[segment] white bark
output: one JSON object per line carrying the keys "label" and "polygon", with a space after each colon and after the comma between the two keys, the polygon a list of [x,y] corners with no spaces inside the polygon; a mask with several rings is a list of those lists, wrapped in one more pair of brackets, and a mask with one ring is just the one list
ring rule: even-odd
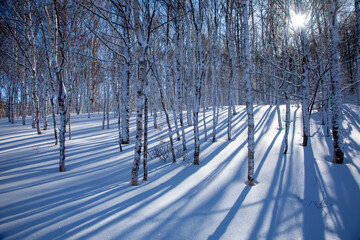
{"label": "white bark", "polygon": [[307,146],[308,142],[308,138],[310,137],[310,120],[309,107],[310,109],[309,102],[309,61],[308,56],[309,54],[307,37],[305,34],[305,30],[301,29],[300,37],[301,37],[302,60],[302,108],[303,130],[303,147]]}
{"label": "white bark", "polygon": [[130,61],[130,50],[129,48],[126,44],[124,47],[124,53],[123,53],[127,60],[126,61],[123,66],[122,80],[121,93],[121,110],[122,136],[122,144],[126,144],[130,143],[130,133],[129,129],[130,119]]}
{"label": "white bark", "polygon": [[110,105],[109,107],[110,103],[109,104],[110,100],[110,76],[111,75],[107,74],[106,79],[106,111],[107,125],[107,129],[111,128],[110,127],[110,121],[109,117],[110,119],[109,113],[110,115]]}
{"label": "white bark", "polygon": [[[186,88],[186,96],[187,116],[187,124],[188,126],[192,126],[193,124],[193,120],[191,116],[191,103],[190,99],[191,99],[190,95],[191,91],[190,91],[192,86],[191,81],[191,68],[188,66],[186,69],[186,77],[187,81]],[[191,54],[193,46],[190,33],[191,29],[190,28],[190,23],[188,17],[188,15],[185,15],[185,26],[187,26],[187,30],[186,45],[189,46],[188,49],[186,57],[187,57],[187,62],[189,63],[193,60]]]}
{"label": "white bark", "polygon": [[25,69],[24,74],[24,75],[21,81],[21,93],[22,117],[22,124],[25,125],[26,123],[27,108],[26,107],[27,100],[26,87],[25,79],[27,78],[27,72]]}
{"label": "white bark", "polygon": [[[32,74],[32,91],[34,107],[34,118],[37,131],[38,134],[41,134],[40,123],[40,111],[38,94],[37,85],[37,69],[36,48],[36,40],[35,31],[34,27],[30,27],[30,31],[32,43],[31,53],[32,57],[32,64],[31,68]],[[34,20],[32,16],[31,11],[29,15],[29,16],[31,24],[34,24]]]}
{"label": "white bark", "polygon": [[252,92],[252,83],[250,69],[251,71],[251,66],[249,40],[248,12],[247,0],[242,0],[243,12],[244,36],[244,52],[245,50],[244,59],[244,76],[246,83],[246,105],[248,120],[248,185],[254,185],[254,156],[255,152],[254,147],[254,132],[255,128],[254,121],[253,105]]}
{"label": "white bark", "polygon": [[196,10],[191,1],[191,10],[194,24],[196,32],[196,50],[197,66],[198,70],[196,79],[195,84],[195,90],[193,111],[194,133],[194,165],[199,165],[200,146],[199,131],[198,124],[199,126],[199,110],[201,95],[202,77],[203,73],[203,69],[202,42],[201,35],[203,20],[203,10],[202,1],[200,1]]}
{"label": "white bark", "polygon": [[289,147],[288,142],[288,138],[290,126],[290,116],[291,112],[290,103],[289,88],[287,72],[289,66],[289,62],[288,58],[289,58],[288,50],[288,46],[287,29],[284,30],[283,39],[283,48],[285,51],[285,59],[283,62],[283,77],[285,92],[284,90],[286,105],[285,123],[285,127],[284,142],[285,148],[283,153],[286,154],[288,150]]}
{"label": "white bark", "polygon": [[220,54],[218,54],[218,30],[217,9],[217,5],[215,0],[214,2],[214,12],[215,10],[214,19],[214,25],[212,35],[212,49],[210,53],[210,59],[212,59],[211,66],[211,73],[212,85],[211,90],[212,98],[212,102],[213,110],[212,108],[213,124],[213,132],[212,141],[215,142],[216,140],[216,132],[217,128],[216,127],[217,123],[216,119],[218,118],[216,117],[218,102],[217,85],[218,77],[219,77],[217,68],[219,59],[218,58]]}
{"label": "white bark", "polygon": [[89,67],[88,71],[87,82],[87,98],[86,100],[87,104],[87,108],[88,118],[92,117],[91,116],[91,106],[93,99],[92,100],[91,90],[91,86],[92,70],[92,65],[90,60],[89,64],[88,69]]}
{"label": "white bark", "polygon": [[151,86],[153,90],[153,94],[151,94],[152,100],[152,104],[154,109],[153,110],[154,114],[153,115],[153,120],[154,128],[156,129],[158,128],[157,119],[158,104],[157,103],[157,93],[155,83],[156,82],[152,81],[152,85]]}
{"label": "white bark", "polygon": [[204,134],[204,140],[207,141],[208,139],[207,135],[206,118],[206,87],[205,80],[207,79],[208,73],[208,68],[206,71],[205,77],[203,79],[203,84],[202,82],[203,88],[203,95],[202,100],[203,114],[203,118]]}
{"label": "white bark", "polygon": [[143,162],[143,180],[146,181],[148,180],[148,169],[147,165],[148,157],[147,159],[148,153],[148,122],[149,102],[149,86],[148,79],[146,79],[145,87],[144,102],[144,139]]}
{"label": "white bark", "polygon": [[231,27],[231,19],[232,11],[231,13],[232,6],[227,6],[226,15],[226,47],[228,55],[229,61],[229,67],[230,73],[228,81],[229,82],[228,103],[228,116],[227,123],[228,121],[227,128],[227,132],[228,140],[232,139],[231,133],[232,125],[232,114],[231,110],[233,103],[232,91],[233,89],[234,76],[233,59],[231,45],[231,37],[232,33],[230,29]]}
{"label": "white bark", "polygon": [[[183,43],[183,39],[182,28],[180,31],[180,27],[179,24],[180,24],[176,18],[175,21],[176,40],[175,45],[176,43],[175,49],[176,53],[177,77],[176,83],[177,81],[177,109],[179,113],[179,117],[181,132],[182,144],[184,152],[187,149],[186,144],[185,129],[183,115],[182,101],[183,85],[183,76],[184,70],[183,66],[184,64]],[[179,14],[179,12],[176,13]]]}
{"label": "white bark", "polygon": [[107,95],[106,90],[106,86],[104,86],[104,93],[103,95],[104,99],[103,110],[103,114],[102,129],[106,128],[105,127],[106,113],[106,99],[107,101],[106,93]]}
{"label": "white bark", "polygon": [[360,105],[360,0],[355,0],[356,21],[357,37],[357,73],[358,89],[358,105]]}
{"label": "white bark", "polygon": [[[144,31],[144,24],[142,24],[140,16],[140,5],[138,0],[134,0],[134,28],[136,35],[137,40],[138,64],[138,76],[136,90],[137,111],[136,124],[136,130],[135,151],[133,164],[132,169],[131,185],[135,186],[138,185],[138,172],[140,165],[142,147],[143,123],[142,117],[144,104],[144,91],[146,79],[147,69],[147,60],[146,56],[147,52],[147,45],[148,43],[146,38],[147,34]],[[149,13],[149,6],[145,7],[146,15],[150,14]],[[144,23],[149,18],[145,15]],[[149,22],[145,24],[150,24]]]}
{"label": "white bark", "polygon": [[338,30],[336,11],[336,0],[327,0],[328,6],[328,15],[331,38],[332,43],[331,50],[331,85],[332,107],[333,113],[332,120],[333,140],[334,150],[333,163],[343,164],[344,158],[343,133],[342,124],[342,109],[341,105],[342,99],[340,88],[341,88],[341,82],[342,78],[340,66],[340,59],[339,50],[340,40]]}
{"label": "white bark", "polygon": [[64,8],[62,1],[58,1],[54,0],[54,4],[56,19],[55,17],[56,25],[56,38],[55,42],[56,56],[56,78],[58,83],[59,89],[58,100],[60,112],[60,122],[61,126],[59,135],[60,147],[60,155],[59,166],[60,172],[66,171],[65,164],[65,143],[66,121],[66,92],[65,85],[63,79],[63,68],[65,59],[64,50],[64,38],[65,40],[63,25],[64,20],[62,15],[65,13],[59,11]]}

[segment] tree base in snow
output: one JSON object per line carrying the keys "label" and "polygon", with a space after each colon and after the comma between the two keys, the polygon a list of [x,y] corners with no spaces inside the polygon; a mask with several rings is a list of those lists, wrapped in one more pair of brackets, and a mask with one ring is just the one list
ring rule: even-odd
{"label": "tree base in snow", "polygon": [[255,185],[254,180],[249,180],[248,182],[248,186],[254,186]]}
{"label": "tree base in snow", "polygon": [[335,151],[334,152],[333,163],[338,164],[343,164],[344,157],[344,153],[340,150],[339,149]]}
{"label": "tree base in snow", "polygon": [[199,165],[199,153],[195,153],[194,156],[194,165]]}
{"label": "tree base in snow", "polygon": [[308,136],[303,136],[303,144],[302,144],[305,148],[308,144]]}
{"label": "tree base in snow", "polygon": [[133,186],[137,186],[138,185],[138,181],[134,180],[131,180],[131,185]]}

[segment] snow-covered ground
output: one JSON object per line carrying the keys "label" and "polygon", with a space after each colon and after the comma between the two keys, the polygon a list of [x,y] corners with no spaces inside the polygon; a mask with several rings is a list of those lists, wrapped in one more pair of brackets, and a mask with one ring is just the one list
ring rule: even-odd
{"label": "snow-covered ground", "polygon": [[[131,170],[134,153],[135,120],[131,119],[131,144],[123,146],[123,153],[119,152],[116,118],[112,119],[110,129],[101,129],[102,115],[94,114],[89,120],[86,115],[72,116],[72,141],[66,141],[66,162],[67,172],[58,172],[59,151],[53,140],[53,128],[38,136],[28,120],[28,125],[22,127],[20,118],[13,126],[5,119],[0,119],[0,239],[360,239],[360,107],[353,105],[344,105],[345,165],[335,165],[331,163],[333,150],[331,138],[326,138],[319,114],[312,114],[310,145],[302,148],[301,109],[294,105],[291,109],[292,119],[289,140],[290,148],[287,155],[283,155],[284,146],[283,142],[284,130],[279,132],[275,108],[267,106],[255,106],[255,178],[256,186],[247,187],[247,119],[244,105],[237,108],[238,114],[233,117],[232,141],[226,141],[227,110],[223,108],[218,126],[218,141],[212,144],[211,137],[212,114],[208,111],[207,124],[209,140],[204,142],[204,133],[202,124],[200,166],[192,165],[193,127],[186,127],[188,152],[174,164],[170,159],[165,163],[158,159],[149,159],[149,182],[139,181],[139,187],[130,186]],[[167,142],[165,116],[160,119],[161,130],[150,128],[150,151],[159,147],[159,139]],[[177,148],[181,148],[181,142],[176,142]],[[284,105],[281,109],[284,118]]]}

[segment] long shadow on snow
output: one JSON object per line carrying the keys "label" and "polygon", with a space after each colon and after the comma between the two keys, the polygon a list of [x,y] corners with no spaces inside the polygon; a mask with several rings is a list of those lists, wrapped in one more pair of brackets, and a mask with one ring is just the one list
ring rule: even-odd
{"label": "long shadow on snow", "polygon": [[[266,239],[273,239],[283,234],[289,234],[291,229],[294,229],[298,227],[295,223],[282,230],[280,233],[277,229],[290,220],[295,216],[301,213],[300,210],[296,210],[296,208],[292,214],[286,213],[289,215],[284,218],[282,214],[286,211],[285,208],[286,204],[294,204],[290,200],[297,202],[299,201],[299,197],[296,193],[292,193],[290,187],[294,178],[295,170],[297,175],[299,170],[291,166],[291,165],[295,166],[294,161],[298,160],[293,158],[293,149],[298,144],[294,141],[296,129],[296,121],[293,121],[292,127],[288,126],[293,130],[289,129],[289,141],[291,132],[292,134],[291,142],[289,142],[289,148],[287,154],[283,154],[284,146],[284,140],[282,143],[278,159],[278,165],[281,160],[284,160],[280,163],[282,164],[279,179],[278,189],[275,195],[274,200],[274,207],[273,207],[271,220],[268,232],[267,231]],[[293,119],[296,120],[296,115],[299,108],[294,111]],[[273,183],[275,180],[276,174],[274,174]],[[287,172],[286,179],[285,176],[285,172]],[[284,178],[285,178],[286,184],[284,184]],[[290,199],[284,197],[286,196],[290,197]],[[286,166],[289,165],[289,167]]]}
{"label": "long shadow on snow", "polygon": [[311,142],[309,139],[307,147],[303,147],[304,155],[304,169],[305,173],[304,180],[304,188],[303,217],[304,215],[303,224],[303,235],[304,239],[325,239],[325,230],[324,221],[321,209],[321,201],[324,199],[320,199],[321,191],[321,187],[317,183],[320,174],[312,149]]}
{"label": "long shadow on snow", "polygon": [[[49,174],[54,174],[54,176],[49,178],[45,178],[35,181],[30,180],[38,175],[39,168],[34,167],[30,169],[28,174],[10,178],[5,180],[8,182],[23,181],[28,182],[17,187],[12,186],[8,188],[1,188],[0,193],[4,193],[37,186],[48,183],[57,181],[71,177],[83,175],[96,170],[83,170],[68,174],[67,173],[63,174],[55,174],[58,170],[58,165],[55,165],[47,168]],[[73,162],[67,161],[67,166],[68,170],[76,168],[82,165],[90,164],[99,161],[99,156],[102,159],[107,159],[118,155],[116,152],[109,152],[108,149],[104,149],[101,151],[97,150],[95,155],[84,147],[83,151],[75,151],[75,153],[87,158],[81,161],[75,161]],[[29,159],[30,163],[34,164],[42,159],[36,159],[36,161]],[[22,170],[15,170],[13,174],[21,173]],[[51,163],[54,159],[45,160]],[[41,169],[41,171],[46,171],[45,169]],[[72,157],[68,156],[68,160]],[[24,164],[28,164],[27,160]],[[56,155],[53,156],[56,157]]]}
{"label": "long shadow on snow", "polygon": [[[67,171],[71,170],[75,168],[95,162],[100,158],[104,159],[115,156],[110,150],[117,149],[117,140],[115,135],[110,132],[96,128],[91,128],[93,132],[97,130],[101,133],[107,134],[105,139],[101,138],[98,136],[92,138],[89,140],[80,132],[88,132],[86,131],[75,131],[77,137],[83,138],[86,142],[77,143],[73,140],[71,141],[67,141],[66,153],[66,165]],[[18,155],[6,164],[2,164],[1,169],[11,170],[4,175],[17,175],[23,173],[27,174],[15,177],[10,177],[5,180],[7,183],[22,180],[30,179],[41,171],[43,173],[52,173],[58,171],[58,165],[53,163],[58,159],[58,146],[55,146],[50,152],[44,153],[36,153],[35,151],[33,156],[25,159],[23,155]],[[60,178],[41,181],[27,181],[31,183],[18,187],[6,189],[2,188],[0,192],[1,193],[17,190],[63,179],[63,175],[58,177]],[[128,145],[123,147],[125,153],[131,150]],[[41,162],[41,167],[27,167],[32,165]],[[41,149],[49,146],[46,144],[38,145]],[[26,165],[26,169],[18,170],[17,168],[22,167]],[[28,141],[27,145],[22,146],[25,148],[30,148]],[[39,143],[44,136],[44,135],[39,136]],[[10,171],[15,168],[17,170]],[[50,136],[46,136],[47,139]],[[47,169],[43,168],[47,166]]]}
{"label": "long shadow on snow", "polygon": [[[360,234],[359,221],[360,223],[360,207],[358,207],[358,202],[360,202],[360,191],[358,187],[358,184],[354,178],[347,164],[335,164],[331,163],[326,165],[327,169],[323,169],[326,173],[330,173],[333,176],[329,178],[334,181],[331,185],[335,190],[335,194],[328,191],[326,185],[329,185],[323,177],[318,165],[313,154],[312,149],[308,149],[309,158],[314,160],[313,165],[315,176],[312,186],[314,188],[318,188],[321,198],[312,199],[305,201],[305,208],[313,208],[316,212],[324,213],[323,218],[329,218],[336,224],[333,226],[324,226],[324,230],[330,231],[334,234],[338,235],[339,239],[356,239]],[[311,233],[309,233],[309,239],[315,236]]]}
{"label": "long shadow on snow", "polygon": [[[246,186],[241,193],[234,204],[220,224],[212,235],[210,235],[208,239],[219,239],[223,235],[233,219],[236,215],[245,199],[251,188],[250,186]],[[255,175],[255,179],[258,179],[257,178],[267,157],[274,145],[277,139],[281,132],[279,130],[276,135],[274,137],[262,159],[256,168]],[[269,115],[271,108],[270,106],[266,111],[262,117],[259,122],[261,125],[265,124],[266,120],[267,119],[267,121],[272,121],[272,119],[268,119],[265,117]],[[251,236],[250,239],[255,239],[254,236],[261,226],[257,226],[260,224],[256,224]],[[261,136],[256,139],[255,144],[256,145],[259,141],[263,135],[259,135]],[[257,126],[257,130],[261,129]],[[259,111],[260,108],[255,109]],[[266,213],[266,209],[265,208],[265,211],[264,215]],[[247,141],[245,141],[244,146],[246,142]],[[279,165],[280,161],[278,161]]]}
{"label": "long shadow on snow", "polygon": [[[185,168],[172,177],[168,180],[150,189],[141,192],[142,187],[140,186],[136,188],[129,187],[140,193],[133,197],[117,204],[113,205],[91,215],[74,222],[56,231],[48,233],[45,237],[52,237],[56,236],[59,238],[66,238],[85,230],[89,228],[93,228],[93,230],[87,233],[84,237],[85,239],[108,228],[116,223],[129,217],[153,202],[160,198],[183,182],[183,180],[191,176],[203,167],[205,167],[209,162],[211,158],[207,158],[206,161],[202,161],[202,165],[200,167],[194,166]],[[128,208],[133,206],[134,203],[141,203],[140,205],[128,211],[124,214],[110,221],[105,221],[110,218],[115,214],[124,211]],[[137,229],[140,225],[137,224],[130,229],[126,229],[126,234],[129,234]],[[229,144],[222,144],[216,152],[221,152]],[[101,224],[102,222],[106,222],[102,226],[95,228],[97,224]],[[167,207],[169,206],[163,206],[163,209]],[[177,200],[180,201],[181,198]]]}
{"label": "long shadow on snow", "polygon": [[[110,198],[111,199],[123,193],[124,186],[118,186],[115,175],[120,174],[125,174],[120,171],[104,174],[99,178],[86,182],[82,182],[78,184],[69,186],[62,191],[57,190],[28,199],[22,201],[11,205],[9,210],[6,206],[7,215],[13,216],[4,220],[8,222],[31,217],[32,220],[12,228],[7,229],[2,233],[2,237],[11,236],[21,239],[29,236],[48,227],[53,226],[66,219],[73,217],[99,205]],[[91,198],[84,201],[79,204],[66,207],[60,211],[54,209],[65,206],[68,204],[87,198]],[[35,215],[41,214],[40,219]],[[49,213],[43,213],[47,211],[52,211]],[[108,167],[113,168],[109,165]]]}
{"label": "long shadow on snow", "polygon": [[360,155],[360,143],[351,137],[351,135],[358,136],[360,133],[360,117],[356,115],[353,110],[349,107],[343,104],[344,114],[346,116],[343,121],[347,124],[347,128],[344,129],[344,144],[345,162],[352,162],[354,167],[356,167],[357,170],[360,174],[360,170],[355,162],[355,161],[359,159],[360,158],[354,158],[349,155],[358,156]]}
{"label": "long shadow on snow", "polygon": [[212,235],[210,235],[208,239],[218,239],[226,232],[227,228],[230,224],[233,219],[239,210],[245,198],[249,192],[251,188],[250,186],[245,186],[245,187],[228,213],[225,217]]}
{"label": "long shadow on snow", "polygon": [[[280,174],[280,171],[282,163],[282,156],[281,156],[284,149],[284,145],[283,142],[280,148],[280,152],[279,157],[276,164],[275,170],[272,181],[262,208],[257,218],[257,220],[254,225],[254,227],[250,235],[250,239],[258,239],[258,235],[262,226],[266,223],[264,221],[266,218],[266,214],[268,213],[266,212],[270,210],[270,203],[274,196],[275,189],[278,185],[280,187],[278,182],[279,180],[279,174],[280,175],[280,179],[283,177],[283,172],[281,175]],[[270,152],[278,138],[281,132],[279,130],[276,135],[274,137],[268,148],[255,172],[255,176],[258,176],[259,173]],[[257,177],[254,178],[257,179]]]}
{"label": "long shadow on snow", "polygon": [[[118,218],[97,229],[95,229],[85,236],[90,236],[95,233],[99,232],[120,220],[129,216],[162,196],[180,184],[181,184],[185,177],[185,179],[196,173],[199,169],[198,167],[194,172],[193,169],[186,168],[178,173],[173,177],[165,182],[159,185],[154,188],[141,193],[133,198],[106,209],[96,214],[96,218],[92,216],[80,220],[79,223],[83,222],[87,222],[79,228],[71,230],[72,226],[68,226],[67,234],[63,235],[62,237],[70,236],[84,230],[88,227],[92,226],[110,217],[115,213],[130,207],[133,202],[137,202],[143,200],[142,207],[135,209],[130,211]],[[205,184],[211,181],[222,169],[226,167],[228,163],[225,160],[213,173],[199,184],[196,188],[189,190],[192,194],[190,195],[195,195],[201,188]],[[216,156],[215,153],[218,153],[225,149],[231,142],[228,142],[221,145],[218,149],[208,156],[207,155],[206,160],[201,162],[201,167],[205,167],[209,162],[212,159]],[[137,226],[133,226],[133,228],[126,230],[128,234],[137,228]],[[47,236],[56,235],[60,233],[49,233]],[[245,128],[245,127],[237,134],[239,135]],[[246,143],[239,146],[239,150],[243,147],[240,147]],[[202,152],[207,149],[202,148]],[[234,152],[231,156],[232,156],[238,152]],[[209,146],[211,144],[205,143]],[[177,202],[182,200],[180,198]]]}
{"label": "long shadow on snow", "polygon": [[344,114],[348,115],[348,118],[351,122],[352,126],[353,126],[358,130],[356,131],[360,132],[360,119],[358,115],[356,114],[352,108],[346,105],[342,105]]}
{"label": "long shadow on snow", "polygon": [[92,174],[97,172],[101,172],[95,179],[80,181],[82,182],[74,182],[73,184],[69,184],[63,188],[59,189],[43,194],[13,203],[12,203],[0,208],[1,215],[14,216],[7,219],[6,222],[7,222],[23,218],[39,212],[51,209],[56,206],[59,206],[57,202],[62,202],[67,200],[71,201],[81,199],[76,197],[78,193],[85,198],[94,194],[98,191],[97,188],[102,189],[103,185],[106,187],[105,183],[109,183],[109,185],[118,185],[117,176],[127,175],[125,173],[127,169],[123,169],[113,172],[107,171],[122,163],[115,160],[111,162],[103,164],[97,168],[84,170],[77,172],[55,173],[54,176],[49,179],[35,182],[28,186],[23,187],[25,188],[32,187],[51,182],[59,181],[66,178],[70,178],[82,175]]}
{"label": "long shadow on snow", "polygon": [[[240,179],[239,175],[235,174],[232,178],[227,179],[227,181],[218,189],[213,189],[212,197],[206,199],[195,207],[194,208],[190,216],[180,217],[177,218],[177,222],[172,224],[176,225],[179,229],[189,221],[188,225],[192,225],[191,220],[195,223],[193,217],[202,217],[197,223],[197,227],[190,230],[188,227],[186,234],[193,237],[199,233],[199,229],[202,229],[201,225],[206,225],[206,218],[212,217],[210,216],[219,212],[220,211],[211,211],[217,204],[222,198],[225,194],[231,183]],[[236,172],[243,173],[247,165],[245,159],[236,158],[236,155],[246,146],[246,140],[233,152],[226,158],[222,162],[211,174],[202,181],[194,188],[190,190],[186,200],[180,199],[177,201],[183,202],[182,206],[177,209],[172,215],[172,219],[176,216],[180,215],[187,206],[191,205],[191,200],[203,191],[205,187],[209,185],[214,181],[215,181],[216,177],[222,174],[227,166],[228,166],[234,161],[238,161],[240,162]],[[147,235],[146,239],[150,238],[163,229],[167,229],[167,233],[164,237],[164,239],[170,239],[174,237],[174,233],[171,230],[170,222],[166,222],[166,220],[160,224],[159,224],[157,228]],[[218,153],[215,155],[220,155],[221,151],[213,151]],[[207,158],[213,159],[212,154]],[[227,142],[226,146],[230,144]],[[189,230],[193,232],[188,233]]]}
{"label": "long shadow on snow", "polygon": [[[53,213],[38,220],[34,217],[34,222],[23,224],[19,227],[8,229],[2,236],[10,235],[9,236],[20,233],[24,237],[43,229],[44,225],[49,226],[57,224],[61,220],[66,219],[98,205],[100,203],[110,198],[106,196],[117,194],[118,195],[123,194],[133,189],[125,188],[128,191],[119,191],[124,189],[124,186],[119,187],[117,176],[122,176],[126,175],[127,169],[120,170],[122,171],[102,173],[99,178],[89,181],[83,182],[69,186],[61,191],[58,190],[12,204],[0,209],[3,214],[5,210],[8,215],[17,217],[6,218],[6,222],[13,221],[31,216],[35,216],[37,214],[66,204],[75,201],[90,197],[90,196],[97,195],[97,196],[76,206],[70,207],[59,213]],[[118,165],[120,163],[113,161],[95,169],[80,172],[67,177],[72,177],[79,174],[87,174],[91,172],[101,171],[105,169],[114,169],[114,165]]]}

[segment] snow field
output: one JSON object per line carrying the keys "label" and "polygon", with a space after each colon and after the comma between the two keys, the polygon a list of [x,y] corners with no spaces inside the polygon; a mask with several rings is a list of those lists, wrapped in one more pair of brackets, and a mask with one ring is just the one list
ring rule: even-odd
{"label": "snow field", "polygon": [[[200,166],[193,166],[193,127],[186,127],[186,134],[188,150],[186,160],[178,159],[178,163],[163,162],[158,159],[149,159],[149,181],[145,182],[140,179],[137,187],[130,186],[131,168],[134,155],[135,114],[131,119],[131,144],[123,146],[123,153],[119,152],[118,142],[117,119],[112,119],[110,129],[101,130],[102,114],[93,114],[89,120],[86,115],[72,116],[72,141],[66,140],[66,172],[58,172],[59,151],[53,140],[53,128],[38,136],[30,125],[22,126],[19,119],[11,126],[6,119],[0,119],[0,239],[7,239],[358,239],[360,234],[360,110],[358,106],[344,104],[345,165],[332,165],[332,140],[325,136],[319,113],[312,113],[310,145],[305,148],[301,146],[302,136],[301,108],[293,104],[291,108],[292,120],[289,135],[289,149],[287,155],[283,155],[284,146],[283,142],[284,130],[279,132],[275,107],[265,106],[255,106],[255,187],[247,186],[247,119],[244,105],[237,107],[238,114],[233,116],[232,141],[226,141],[227,108],[222,110],[217,127],[217,141],[212,144],[212,113],[210,108],[206,116],[208,141],[204,141],[202,113],[199,120],[201,146]],[[161,130],[154,130],[150,116],[149,152],[157,146],[161,135],[166,142],[167,129],[164,115],[158,120]],[[283,122],[285,105],[281,107]],[[175,141],[177,148],[181,148],[181,142]]]}

